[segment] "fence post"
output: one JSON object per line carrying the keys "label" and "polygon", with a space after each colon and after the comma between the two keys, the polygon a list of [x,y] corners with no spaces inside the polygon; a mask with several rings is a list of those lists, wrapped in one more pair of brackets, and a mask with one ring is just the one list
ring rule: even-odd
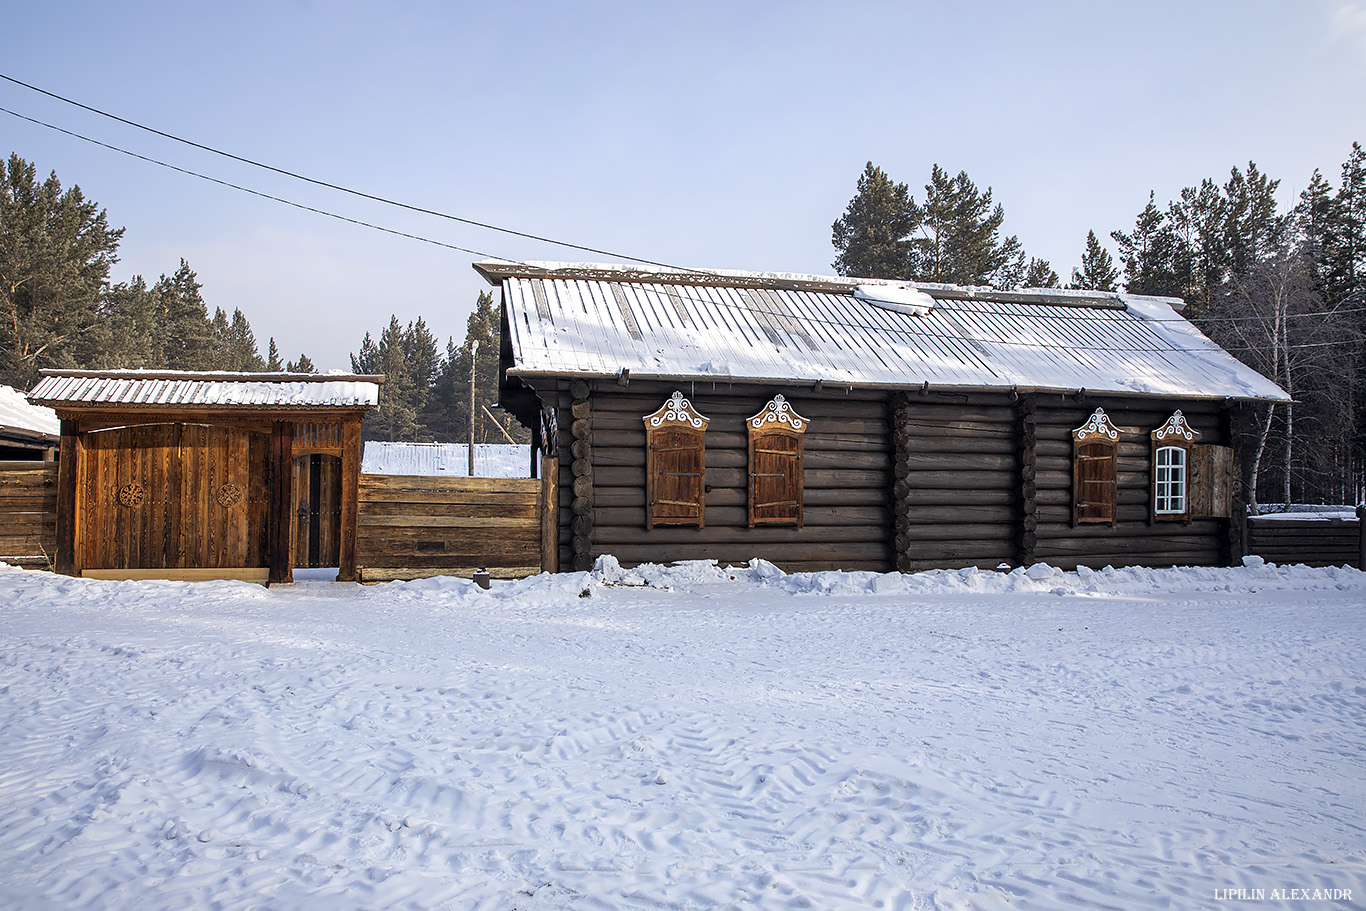
{"label": "fence post", "polygon": [[1356,514],[1358,521],[1358,527],[1359,549],[1357,569],[1366,569],[1366,504],[1361,504],[1356,507]]}

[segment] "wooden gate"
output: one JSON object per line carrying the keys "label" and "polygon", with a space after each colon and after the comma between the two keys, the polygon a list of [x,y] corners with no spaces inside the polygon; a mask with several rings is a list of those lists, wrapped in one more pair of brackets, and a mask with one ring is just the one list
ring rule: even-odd
{"label": "wooden gate", "polygon": [[341,502],[341,457],[313,452],[293,459],[293,500],[291,514],[294,518],[292,549],[294,567],[338,567],[340,558]]}
{"label": "wooden gate", "polygon": [[268,435],[228,428],[189,424],[162,424],[119,428],[89,433],[85,444],[86,468],[78,535],[84,569],[101,570],[264,567],[268,565]]}

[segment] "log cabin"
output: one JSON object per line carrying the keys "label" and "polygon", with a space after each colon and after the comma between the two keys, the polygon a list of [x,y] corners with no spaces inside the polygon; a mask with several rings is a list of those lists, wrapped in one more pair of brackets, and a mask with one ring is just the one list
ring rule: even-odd
{"label": "log cabin", "polygon": [[376,406],[383,376],[118,370],[110,371],[45,370],[28,397],[32,403],[54,409],[61,423],[57,486],[55,570],[67,574],[99,578],[236,579],[266,583],[291,582],[294,567],[322,549],[328,551],[313,565],[338,567],[339,581],[356,580],[355,545],[363,415]]}
{"label": "log cabin", "polygon": [[736,564],[758,557],[791,571],[1006,567],[1045,562],[1060,567],[1220,565],[1242,556],[1243,508],[1232,447],[1242,404],[1289,400],[1282,390],[1214,344],[1181,315],[1181,300],[1128,294],[1046,289],[1011,290],[851,278],[607,265],[488,261],[474,268],[501,291],[500,404],[531,430],[554,494],[558,567],[582,571],[606,553],[628,564],[704,559]]}

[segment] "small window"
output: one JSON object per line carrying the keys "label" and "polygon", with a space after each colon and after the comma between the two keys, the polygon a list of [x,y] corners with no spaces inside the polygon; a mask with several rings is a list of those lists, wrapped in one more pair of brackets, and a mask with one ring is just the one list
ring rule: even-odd
{"label": "small window", "polygon": [[648,530],[657,525],[683,525],[704,526],[705,498],[705,433],[709,420],[698,413],[681,393],[676,391],[657,412],[643,417],[647,443],[647,487],[646,524]]}
{"label": "small window", "polygon": [[1187,479],[1186,462],[1186,449],[1179,447],[1168,446],[1157,448],[1155,458],[1154,491],[1154,512],[1159,515],[1185,514],[1187,510],[1186,503]]}
{"label": "small window", "polygon": [[1086,423],[1072,431],[1074,444],[1073,489],[1073,524],[1113,524],[1116,519],[1117,459],[1119,432],[1102,409],[1098,407]]}
{"label": "small window", "polygon": [[1177,409],[1162,427],[1150,433],[1153,449],[1152,478],[1152,510],[1154,520],[1188,520],[1191,516],[1191,501],[1189,479],[1190,454],[1200,434],[1188,424],[1181,411]]}

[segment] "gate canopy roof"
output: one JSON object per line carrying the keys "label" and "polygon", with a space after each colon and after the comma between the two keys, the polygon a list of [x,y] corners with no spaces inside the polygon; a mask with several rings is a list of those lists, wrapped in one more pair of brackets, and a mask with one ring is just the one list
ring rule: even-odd
{"label": "gate canopy roof", "polygon": [[245,373],[135,370],[99,371],[44,370],[41,378],[27,396],[31,402],[61,411],[107,411],[238,413],[364,410],[375,407],[384,376],[337,374]]}
{"label": "gate canopy roof", "polygon": [[495,261],[475,263],[476,270],[502,288],[511,361],[505,364],[510,377],[563,376],[751,381],[773,383],[800,381],[854,386],[1074,392],[1078,390],[1148,396],[1287,401],[1286,393],[1204,336],[1180,314],[1181,300],[1119,293],[1041,289],[1014,291],[911,282],[771,273],[675,270],[629,266]]}

